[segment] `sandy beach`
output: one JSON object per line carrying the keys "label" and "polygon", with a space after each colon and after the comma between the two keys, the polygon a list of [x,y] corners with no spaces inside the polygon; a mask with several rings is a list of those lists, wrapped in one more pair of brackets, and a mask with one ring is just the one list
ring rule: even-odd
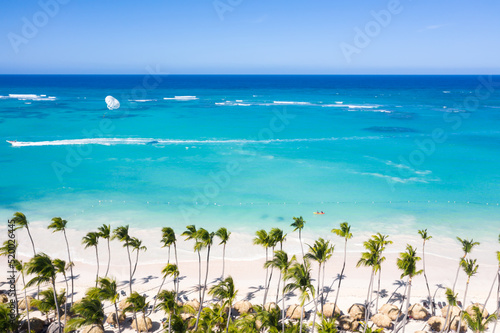
{"label": "sandy beach", "polygon": [[[261,304],[264,296],[265,258],[265,249],[252,243],[253,236],[249,234],[232,233],[227,245],[225,274],[233,277],[238,294],[235,301],[248,300],[254,304]],[[426,243],[426,270],[431,291],[436,297],[436,304],[446,304],[445,288],[452,286],[462,252],[459,242],[454,239],[435,236]],[[130,234],[141,239],[148,250],[140,253],[138,267],[133,280],[133,290],[146,295],[151,305],[161,283],[161,271],[167,262],[168,249],[160,247],[160,230],[145,230],[130,228]],[[364,303],[370,276],[370,268],[355,266],[363,249],[363,243],[372,232],[364,231],[362,235],[356,235],[347,242],[347,261],[338,304],[344,314],[353,303]],[[394,241],[385,251],[386,260],[381,268],[381,293],[377,304],[392,303],[399,307],[404,288],[396,262],[400,252],[404,251],[407,244],[417,247],[418,255],[422,256],[422,241],[415,231],[413,235],[398,235],[389,237]],[[465,306],[474,303],[484,303],[498,268],[495,251],[499,248],[494,237],[490,243],[483,243],[473,249],[470,258],[476,258],[479,265],[478,273],[471,278]],[[87,288],[94,286],[96,269],[94,248],[85,250],[80,243],[85,232],[67,229],[71,252],[74,259],[75,289],[75,300],[82,298]],[[198,298],[198,260],[193,248],[194,241],[185,241],[178,230],[177,242],[180,278],[180,298],[184,301]],[[68,259],[63,236],[59,233],[54,234],[40,223],[31,223],[31,230],[37,251],[46,253],[53,258]],[[334,302],[337,289],[337,276],[342,268],[344,240],[328,231],[322,236],[336,244],[334,254],[326,264],[325,293],[326,302]],[[128,280],[129,269],[126,251],[118,241],[114,239],[111,243],[111,264],[108,275],[116,279],[121,290],[128,295],[129,291]],[[216,283],[222,272],[222,248],[215,237],[211,253],[208,279],[210,287]],[[428,296],[423,274],[414,278],[411,296],[411,304],[424,302]],[[290,255],[294,254],[301,259],[301,250],[297,232],[290,232],[282,249]],[[32,251],[25,229],[16,233],[20,243],[18,258],[25,261],[29,259],[26,255]],[[100,277],[104,276],[108,257],[106,242],[102,239],[99,245],[100,267]],[[278,274],[276,270],[271,283],[267,302],[281,302],[281,294],[276,298]],[[458,300],[462,301],[467,277],[461,270],[455,291],[458,295]],[[149,315],[154,323],[153,330],[158,331],[165,314],[159,311]],[[411,332],[424,329],[426,322],[413,320],[406,329]],[[309,234],[306,227],[303,236],[303,244],[312,244],[319,235]],[[297,295],[289,295],[285,298],[286,306],[298,303]],[[486,307],[490,313],[495,311],[495,293]],[[311,276],[316,287],[317,264],[313,261]],[[202,254],[202,277],[204,277],[206,266],[206,250]],[[60,275],[57,280],[58,291],[66,287],[63,279]],[[163,289],[173,289],[172,279],[167,279]],[[111,304],[105,302],[106,315],[114,310]],[[308,302],[305,309],[312,312],[315,303]],[[6,258],[2,256],[0,264],[7,268]],[[28,294],[34,295],[36,288],[28,288]],[[124,332],[134,332],[133,328],[127,325]],[[22,283],[18,283],[19,293],[22,298]],[[43,318],[36,310],[31,316]],[[171,253],[171,262],[175,262],[173,247]],[[3,273],[0,280],[5,281],[7,276]],[[112,328],[106,324],[105,329],[111,332]],[[422,260],[416,267],[422,269]],[[211,296],[205,298],[210,301]]]}

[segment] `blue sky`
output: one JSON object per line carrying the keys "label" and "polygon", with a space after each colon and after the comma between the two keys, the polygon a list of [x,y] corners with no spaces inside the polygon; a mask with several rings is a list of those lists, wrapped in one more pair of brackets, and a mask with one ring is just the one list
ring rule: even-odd
{"label": "blue sky", "polygon": [[[500,74],[500,19],[500,1],[496,0],[392,0],[388,1],[370,0],[154,0],[133,1],[125,0],[45,0],[37,1],[3,0],[0,24],[0,74],[17,73],[145,73],[147,66],[159,68],[162,73],[179,74],[236,74],[240,73],[257,74],[409,74]],[[384,19],[377,21],[373,13],[385,13]]]}

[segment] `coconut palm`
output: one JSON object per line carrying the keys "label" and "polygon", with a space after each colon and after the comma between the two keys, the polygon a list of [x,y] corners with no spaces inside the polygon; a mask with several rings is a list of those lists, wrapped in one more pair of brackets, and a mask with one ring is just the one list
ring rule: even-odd
{"label": "coconut palm", "polygon": [[448,307],[444,325],[443,326],[441,332],[445,331],[448,332],[450,328],[451,324],[451,322],[450,318],[449,318],[452,307],[457,306],[457,295],[459,294],[455,294],[453,290],[449,288],[447,288],[445,292],[446,297],[448,302]]}
{"label": "coconut palm", "polygon": [[342,222],[337,230],[336,228],[332,229],[331,232],[343,238],[344,238],[344,257],[342,269],[339,277],[339,281],[334,304],[334,309],[336,308],[339,294],[340,293],[341,281],[342,281],[346,263],[346,257],[347,241],[353,237],[352,233],[350,232],[351,226],[346,222]]}
{"label": "coconut palm", "polygon": [[[12,259],[11,264],[14,268],[16,271],[20,272],[22,278],[24,294],[24,299],[26,307],[27,314],[27,318],[28,332],[31,332],[30,315],[30,304],[28,303],[26,287],[25,277],[24,273],[27,265],[23,265],[23,262],[17,259]],[[16,299],[16,310],[18,310],[17,304],[17,293],[15,293]],[[16,314],[19,315],[18,311]]]}
{"label": "coconut palm", "polygon": [[69,319],[67,328],[65,326],[65,332],[69,332],[85,326],[93,326],[103,328],[103,324],[105,316],[102,303],[98,298],[85,297],[73,305],[72,310],[74,314],[73,318]]}
{"label": "coconut palm", "polygon": [[452,290],[455,291],[456,282],[457,282],[462,260],[466,258],[466,257],[472,250],[476,245],[480,245],[480,243],[478,242],[474,242],[473,239],[469,240],[465,239],[461,239],[460,237],[457,237],[457,240],[461,243],[462,247],[462,249],[464,253],[459,263],[457,270],[455,279]]}
{"label": "coconut palm", "polygon": [[[256,245],[260,245],[264,247],[265,249],[265,260],[267,263],[268,259],[268,253],[271,242],[269,235],[264,229],[263,229],[256,231],[256,236],[253,240],[253,244]],[[269,270],[270,269],[266,268],[266,275],[265,280],[263,285],[265,290],[266,290],[267,283],[269,274]],[[264,299],[263,305],[265,304],[265,300]],[[264,295],[265,297],[266,295],[266,291]]]}
{"label": "coconut palm", "polygon": [[407,245],[406,252],[402,252],[397,260],[397,265],[400,270],[402,270],[401,279],[402,279],[406,276],[408,277],[407,286],[408,284],[407,291],[405,315],[402,324],[403,333],[404,333],[407,321],[409,309],[411,292],[412,281],[413,277],[422,273],[422,270],[417,270],[416,266],[417,262],[422,259],[416,255],[416,248],[414,248],[410,245]]}
{"label": "coconut palm", "polygon": [[304,227],[306,222],[301,216],[299,217],[293,217],[294,222],[290,225],[295,228],[294,229],[293,231],[299,230],[299,240],[301,247],[303,257],[305,255],[302,242],[301,233],[301,231]]}
{"label": "coconut palm", "polygon": [[0,330],[1,332],[10,333],[15,332],[18,330],[19,322],[19,315],[16,315],[13,319],[11,316],[11,309],[7,303],[0,303]]}
{"label": "coconut palm", "polygon": [[[332,257],[334,250],[334,246],[330,244],[330,241],[326,241],[322,238],[317,239],[313,246],[308,245],[310,250],[306,253],[305,257],[318,263],[317,293],[317,297],[320,301],[321,305],[321,313],[323,316],[323,304],[324,302],[323,297],[324,277],[323,280],[323,284],[320,283],[321,280],[320,277],[322,267],[324,268],[327,261]],[[316,327],[316,315],[318,311],[317,300],[315,302],[315,309],[313,317],[313,322],[312,327]],[[319,296],[321,292],[321,297]]]}
{"label": "coconut palm", "polygon": [[[477,260],[475,259],[462,259],[461,264],[462,269],[463,269],[467,276],[466,288],[465,288],[463,304],[465,307],[468,289],[471,277],[476,274],[478,269],[478,265],[476,264]],[[462,321],[462,317],[460,317],[459,324],[458,328],[460,329]]]}
{"label": "coconut palm", "polygon": [[85,249],[86,249],[92,246],[95,247],[96,255],[96,259],[97,271],[96,275],[95,286],[97,287],[98,280],[99,276],[99,260],[98,251],[99,233],[95,232],[88,232],[82,239],[82,244],[85,245]]}
{"label": "coconut palm", "polygon": [[212,232],[209,232],[201,227],[197,232],[197,236],[200,244],[200,248],[207,248],[206,270],[205,275],[205,279],[203,287],[203,290],[200,302],[200,306],[195,326],[195,332],[198,327],[199,320],[203,306],[205,294],[207,286],[208,277],[209,269],[210,251],[213,244],[213,239],[216,233]]}
{"label": "coconut palm", "polygon": [[381,245],[380,250],[380,261],[378,265],[378,284],[377,293],[376,304],[375,308],[378,309],[378,304],[380,296],[380,295],[381,273],[382,269],[381,265],[383,261],[385,261],[386,258],[382,256],[382,253],[385,249],[386,245],[394,243],[392,241],[388,240],[389,235],[383,235],[379,233],[375,234],[377,235],[372,236],[376,242],[377,242]]}
{"label": "coconut palm", "polygon": [[[275,250],[276,245],[279,243],[281,244],[280,248],[282,248],[282,242],[284,241],[285,237],[282,230],[278,228],[272,228],[268,234],[268,241],[267,246],[271,248],[273,256],[274,256]],[[270,270],[269,279],[265,282],[264,289],[265,289],[263,301],[263,307],[266,302],[273,274],[273,270],[272,269]],[[266,261],[264,264],[264,268],[265,266],[267,272],[268,269],[265,264],[267,262],[267,258],[266,257]],[[280,277],[278,283],[281,279],[281,275]]]}
{"label": "coconut palm", "polygon": [[231,234],[225,227],[222,227],[218,229],[215,234],[221,241],[219,244],[219,245],[223,245],[223,265],[222,269],[221,280],[224,278],[225,264],[225,255],[226,245],[228,241]]}
{"label": "coconut palm", "polygon": [[59,333],[61,333],[60,324],[60,317],[59,306],[57,300],[57,296],[55,283],[56,279],[57,271],[50,257],[44,253],[40,253],[35,255],[27,264],[26,269],[26,273],[36,275],[36,276],[29,281],[25,286],[28,287],[35,285],[39,285],[42,283],[50,282],[52,285],[52,291],[54,295],[54,300],[56,308],[58,320],[59,328]]}
{"label": "coconut palm", "polygon": [[425,247],[426,241],[430,240],[432,237],[427,233],[427,229],[421,229],[423,230],[418,230],[419,235],[422,237],[423,243],[422,251],[423,267],[423,273],[426,284],[426,285],[428,292],[430,307],[432,315],[435,315],[434,301],[431,295],[431,291],[430,290],[426,273],[425,258]]}
{"label": "coconut palm", "polygon": [[[68,283],[66,275],[66,271],[68,267],[66,266],[66,262],[63,260],[55,258],[53,261],[53,263],[56,269],[56,272],[59,273],[63,274],[64,279],[66,286],[66,290],[68,290]],[[67,302],[64,302],[64,311],[65,315],[68,314],[67,307]],[[66,326],[66,320],[67,316],[65,316],[64,322],[64,326]]]}
{"label": "coconut palm", "polygon": [[[268,332],[271,333],[275,333],[279,332],[279,326],[283,326],[281,327],[284,328],[284,324],[280,325],[280,311],[276,308],[265,309],[264,307],[257,305],[254,310],[255,314],[254,319],[261,324],[260,331]],[[258,330],[253,331],[258,333]],[[244,331],[247,332],[248,330]]]}
{"label": "coconut palm", "polygon": [[146,298],[136,292],[134,292],[127,298],[127,302],[130,304],[122,311],[127,312],[133,312],[133,317],[135,321],[136,325],[136,329],[138,333],[139,333],[137,314],[138,312],[142,312],[142,316],[145,324],[146,322],[146,310],[149,305],[150,304],[146,302]]}
{"label": "coconut palm", "polygon": [[70,252],[69,245],[66,233],[66,229],[67,221],[59,217],[54,217],[51,224],[49,224],[48,229],[53,229],[53,232],[61,232],[62,230],[65,239],[68,256],[68,261],[70,270],[71,286],[71,307],[73,304],[74,284],[73,267]]}
{"label": "coconut palm", "polygon": [[174,288],[174,292],[175,290],[178,294],[178,286],[176,289],[176,282],[179,275],[179,271],[177,265],[168,263],[163,269],[162,271],[163,277],[162,282],[159,289],[157,293],[157,296],[154,303],[153,304],[153,309],[156,309],[156,300],[157,300],[162,288],[165,281],[168,276],[173,276]]}
{"label": "coconut palm", "polygon": [[[271,260],[266,262],[266,268],[271,267],[279,269],[280,273],[283,278],[283,285],[285,285],[285,277],[288,270],[292,262],[296,260],[294,255],[291,260],[288,260],[288,256],[286,252],[281,250],[279,250],[274,253],[274,258]],[[284,289],[282,289],[282,317],[284,321],[285,315],[285,304]],[[278,286],[277,295],[279,294],[279,284]],[[284,332],[284,323],[282,326]]]}
{"label": "coconut palm", "polygon": [[97,288],[92,288],[87,291],[87,295],[91,298],[96,298],[102,301],[106,300],[110,302],[114,305],[116,319],[117,317],[118,332],[121,332],[121,328],[120,323],[117,303],[119,299],[120,295],[119,296],[116,280],[106,277],[99,279]]}
{"label": "coconut palm", "polygon": [[270,242],[276,246],[279,242],[280,246],[280,250],[284,249],[283,248],[283,243],[286,239],[287,234],[284,234],[283,230],[278,228],[272,228],[269,233],[269,236],[272,240],[272,242]]}
{"label": "coconut palm", "polygon": [[190,225],[186,226],[187,230],[182,233],[181,236],[185,236],[186,237],[186,241],[191,239],[195,240],[195,242],[194,249],[198,256],[198,265],[199,271],[198,269],[199,295],[199,299],[201,299],[201,255],[200,253],[201,245],[198,240],[197,231],[195,225]]}
{"label": "coconut palm", "polygon": [[495,314],[490,315],[486,318],[483,317],[483,313],[479,307],[473,305],[472,309],[474,313],[473,316],[466,312],[463,313],[463,319],[465,319],[469,328],[475,333],[481,333],[486,331],[488,327],[487,326],[489,323],[497,319],[497,315]]}
{"label": "coconut palm", "polygon": [[[40,295],[40,299],[32,299],[31,304],[43,313],[45,313],[48,318],[50,312],[53,311],[59,318],[60,305],[66,301],[65,293],[64,289],[57,294],[57,298],[54,298],[54,290],[51,288],[41,291]],[[60,321],[59,324],[60,326]]]}
{"label": "coconut palm", "polygon": [[130,255],[130,244],[131,238],[129,234],[129,226],[127,225],[125,226],[120,226],[113,230],[113,234],[111,238],[111,240],[116,239],[120,240],[119,241],[124,243],[123,247],[126,247],[127,251],[128,258],[129,264],[129,286],[130,294],[132,294],[132,263]]}
{"label": "coconut palm", "polygon": [[154,309],[160,309],[164,311],[168,316],[169,320],[168,325],[168,332],[170,333],[172,330],[172,318],[179,308],[176,301],[176,292],[172,291],[162,290],[156,297],[161,301]]}
{"label": "coconut palm", "polygon": [[33,253],[36,256],[36,252],[34,242],[30,232],[29,226],[29,222],[24,214],[20,212],[16,212],[11,220],[16,226],[22,228],[26,228],[29,237],[32,245]]}
{"label": "coconut palm", "polygon": [[284,288],[285,292],[291,292],[296,290],[300,291],[299,299],[301,308],[300,323],[300,333],[302,332],[303,313],[305,301],[315,297],[315,291],[314,287],[311,282],[310,270],[310,263],[308,259],[304,257],[303,259],[303,263],[293,263],[286,273],[285,278],[288,282]]}
{"label": "coconut palm", "polygon": [[139,255],[140,251],[147,251],[147,247],[142,245],[142,241],[135,237],[132,237],[130,240],[129,244],[132,249],[132,252],[136,251],[136,258],[133,271],[132,272],[132,278],[135,274],[138,263]]}
{"label": "coconut palm", "polygon": [[[170,263],[170,259],[171,247],[173,244],[175,248],[176,239],[175,234],[175,233],[173,229],[169,227],[166,227],[162,228],[162,237],[160,241],[162,243],[162,247],[167,247],[168,251],[167,264]],[[177,260],[176,258],[176,265],[177,263],[178,265]],[[177,254],[176,257],[177,258]]]}
{"label": "coconut palm", "polygon": [[107,243],[108,253],[108,259],[105,277],[107,277],[109,271],[111,254],[110,256],[110,240],[112,235],[111,232],[111,226],[109,225],[104,224],[100,227],[98,227],[99,234],[99,238],[106,239]]}
{"label": "coconut palm", "polygon": [[228,317],[226,325],[226,333],[230,332],[229,331],[229,325],[231,318],[232,305],[236,296],[238,291],[235,288],[233,280],[231,276],[228,276],[227,278],[220,282],[216,285],[211,287],[209,291],[209,294],[218,299],[221,300],[222,304],[221,308],[223,309],[226,304],[228,308]]}

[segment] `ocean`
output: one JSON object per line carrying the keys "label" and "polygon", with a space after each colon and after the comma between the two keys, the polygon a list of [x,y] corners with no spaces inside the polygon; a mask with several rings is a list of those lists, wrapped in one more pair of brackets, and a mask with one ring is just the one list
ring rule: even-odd
{"label": "ocean", "polygon": [[[104,223],[125,224],[141,229],[170,226],[180,233],[188,223],[214,230],[223,225],[234,231],[249,233],[261,228],[281,227],[288,231],[293,216],[303,216],[310,231],[321,235],[345,220],[353,225],[353,229],[397,235],[428,228],[434,234],[497,240],[500,203],[500,76],[398,76],[174,75],[147,75],[0,75],[0,214],[6,222],[16,210],[24,212],[31,221],[48,221],[57,215],[67,219],[73,229],[89,230]],[[105,97],[113,95],[120,103],[120,109],[108,110]]]}

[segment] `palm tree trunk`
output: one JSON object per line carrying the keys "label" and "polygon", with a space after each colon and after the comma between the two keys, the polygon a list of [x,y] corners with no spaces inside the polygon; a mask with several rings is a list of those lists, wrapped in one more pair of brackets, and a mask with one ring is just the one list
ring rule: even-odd
{"label": "palm tree trunk", "polygon": [[317,293],[317,297],[313,297],[313,298],[315,301],[315,309],[313,317],[312,330],[313,333],[315,329],[316,318],[318,310],[317,301],[317,300],[319,296],[320,280],[321,266],[321,262],[319,262],[318,273],[318,281],[317,285],[318,285]]}
{"label": "palm tree trunk", "polygon": [[117,301],[114,301],[115,313],[116,318],[118,327],[118,332],[120,333],[121,331],[120,322],[118,312],[118,308],[116,302]]}
{"label": "palm tree trunk", "polygon": [[166,275],[165,274],[162,280],[161,284],[156,295],[152,310],[150,311],[155,312],[156,312],[156,304],[158,297],[159,293],[161,292],[162,286],[163,286],[166,279]]}
{"label": "palm tree trunk", "polygon": [[[126,246],[127,250],[129,265],[129,288],[130,292],[129,297],[132,293],[132,264],[130,256],[129,245],[127,244]],[[135,314],[134,315],[135,317]]]}
{"label": "palm tree trunk", "polygon": [[134,307],[133,312],[133,319],[135,320],[137,333],[139,333],[138,321],[136,311]]}
{"label": "palm tree trunk", "polygon": [[223,247],[223,266],[222,271],[221,280],[224,279],[225,265],[225,253],[226,245],[224,242]]}
{"label": "palm tree trunk", "polygon": [[494,277],[493,282],[491,286],[487,297],[483,305],[483,308],[486,308],[486,306],[492,293],[492,291],[497,280],[497,275],[500,274],[500,266],[496,273]]}
{"label": "palm tree trunk", "polygon": [[380,267],[378,274],[378,285],[377,294],[376,305],[375,309],[377,312],[379,308],[378,307],[380,295],[380,291],[381,277],[381,269]]}
{"label": "palm tree trunk", "polygon": [[96,288],[97,288],[99,273],[99,263],[98,250],[97,243],[95,247],[96,249],[96,255],[97,265],[96,282]]}
{"label": "palm tree trunk", "polygon": [[[34,242],[30,232],[28,224],[26,224],[26,226],[27,232],[31,242],[34,255],[35,256],[36,256],[36,252]],[[37,298],[39,301],[40,297],[40,287],[41,286],[37,285]]]}
{"label": "palm tree trunk", "polygon": [[369,312],[369,308],[371,303],[371,299],[370,294],[371,296],[371,290],[373,282],[374,274],[374,270],[372,269],[369,285],[368,290],[365,306],[365,327],[364,325],[363,333],[366,333],[366,331],[368,324]]}
{"label": "palm tree trunk", "polygon": [[[455,279],[452,290],[454,293],[456,285],[458,278],[458,277],[460,270],[460,266],[461,268],[460,261],[457,269],[457,270]],[[462,260],[465,259],[466,255],[466,253],[462,258]]]}
{"label": "palm tree trunk", "polygon": [[[498,281],[497,290],[496,301],[496,305],[495,314],[497,314],[499,309],[500,299],[500,270],[498,273]],[[499,320],[495,320],[494,322],[494,326],[492,330],[492,333],[495,333],[496,328],[498,321]]]}
{"label": "palm tree trunk", "polygon": [[[321,285],[321,311],[322,321],[324,318],[324,312],[323,310],[325,301],[324,296],[324,288],[325,278],[325,274],[326,262],[323,266],[322,287]],[[334,307],[333,314],[334,316],[335,314],[335,309]]]}
{"label": "palm tree trunk", "polygon": [[346,262],[346,251],[347,239],[345,240],[344,251],[344,257],[343,266],[340,275],[339,280],[338,287],[335,300],[334,307],[334,311],[335,311],[337,304],[339,294],[340,290],[341,284],[342,279],[345,268]]}
{"label": "palm tree trunk", "polygon": [[201,292],[202,294],[201,287],[202,289],[201,282],[201,257],[200,252],[201,251],[197,250],[199,265],[199,275],[198,273],[199,277],[199,299],[201,302]]}
{"label": "palm tree trunk", "polygon": [[28,304],[27,298],[27,294],[25,281],[24,274],[25,273],[21,272],[22,280],[23,280],[24,292],[25,306],[26,304],[27,317],[28,323],[27,321],[28,328],[28,332],[31,332],[30,319],[29,313],[30,309],[30,304]]}
{"label": "palm tree trunk", "polygon": [[[466,304],[466,300],[468,289],[469,284],[470,280],[470,278],[469,276],[466,285],[466,289],[465,289],[463,305],[465,308]],[[462,315],[460,315],[459,324],[459,326],[457,328],[458,331],[456,332],[460,333],[461,329],[462,319]],[[463,310],[462,308],[462,312],[463,314]]]}
{"label": "palm tree trunk", "polygon": [[55,277],[53,277],[52,280],[53,292],[54,296],[54,300],[56,308],[56,312],[58,320],[59,328],[58,326],[59,333],[62,333],[61,327],[60,316],[59,306],[57,298],[56,288],[55,281]]}
{"label": "palm tree trunk", "polygon": [[[264,308],[265,303],[266,293],[267,283],[269,271],[269,267],[266,267],[266,274],[264,284],[264,296],[262,305]],[[266,258],[265,262],[269,261],[268,260],[268,248],[266,245]]]}
{"label": "palm tree trunk", "polygon": [[405,316],[403,320],[403,327],[402,325],[403,332],[401,333],[404,333],[408,318],[409,309],[411,292],[412,280],[411,276],[410,278],[409,276],[408,287],[408,294],[406,303]]}
{"label": "palm tree trunk", "polygon": [[268,293],[270,286],[271,281],[272,279],[273,271],[272,268],[269,276],[269,280],[268,280],[264,295],[263,303],[263,307],[265,305],[267,298]]}
{"label": "palm tree trunk", "polygon": [[70,267],[71,281],[71,300],[70,307],[74,306],[73,305],[74,284],[73,267],[70,254],[69,245],[66,234],[65,229],[63,229],[63,232],[65,239],[67,247],[68,257]]}
{"label": "palm tree trunk", "polygon": [[[226,333],[228,333],[229,325],[229,323],[231,319],[232,308],[232,304],[230,302],[229,304],[228,317],[226,325]],[[225,244],[224,245],[225,247]]]}
{"label": "palm tree trunk", "polygon": [[[285,329],[285,299],[284,288],[282,290],[282,333],[284,333]],[[285,281],[282,282],[284,282],[284,286],[285,286]]]}
{"label": "palm tree trunk", "polygon": [[451,322],[449,318],[451,309],[452,308],[451,304],[448,304],[447,314],[446,315],[445,319],[445,323],[442,328],[441,333],[445,331],[448,332],[449,329],[451,325]]}
{"label": "palm tree trunk", "polygon": [[434,304],[433,299],[431,295],[431,291],[430,290],[426,273],[425,258],[425,241],[424,239],[423,246],[423,252],[422,256],[423,260],[423,274],[425,279],[426,285],[428,291],[430,307],[432,315],[434,316],[435,314]]}
{"label": "palm tree trunk", "polygon": [[[67,308],[67,298],[64,305],[65,318],[64,321],[64,327],[66,327],[67,319],[67,313],[68,315]],[[66,286],[66,290],[68,290],[68,284],[66,275],[64,273],[64,277]]]}
{"label": "palm tree trunk", "polygon": [[299,239],[301,247],[301,249],[303,257],[303,262],[304,260],[304,256],[305,256],[302,242],[301,237],[301,229],[299,229]]}
{"label": "palm tree trunk", "polygon": [[107,240],[108,254],[108,260],[107,267],[105,275],[106,278],[107,276],[109,271],[110,263],[110,240],[108,236]]}
{"label": "palm tree trunk", "polygon": [[276,298],[275,303],[278,304],[279,292],[281,279],[282,275],[281,270],[279,270],[279,276],[277,290]]}
{"label": "palm tree trunk", "polygon": [[207,264],[206,268],[205,281],[204,283],[202,296],[196,322],[194,330],[196,331],[197,330],[200,317],[202,309],[203,309],[203,305],[207,284],[209,269],[209,258],[211,246],[208,246],[207,251]]}
{"label": "palm tree trunk", "polygon": [[302,327],[303,319],[303,315],[304,305],[302,301],[301,308],[301,312],[299,326],[300,324],[299,328],[299,332],[302,333]]}
{"label": "palm tree trunk", "polygon": [[133,273],[132,271],[132,276],[136,275],[135,274],[138,262],[139,252],[141,250],[137,249],[136,260],[134,266]]}
{"label": "palm tree trunk", "polygon": [[[174,247],[174,251],[176,263],[176,266],[179,268],[177,253],[176,244],[175,242],[173,243]],[[178,295],[179,289],[178,291],[179,285],[178,275],[177,277],[176,275],[175,280],[177,284],[177,291],[176,295]]]}

